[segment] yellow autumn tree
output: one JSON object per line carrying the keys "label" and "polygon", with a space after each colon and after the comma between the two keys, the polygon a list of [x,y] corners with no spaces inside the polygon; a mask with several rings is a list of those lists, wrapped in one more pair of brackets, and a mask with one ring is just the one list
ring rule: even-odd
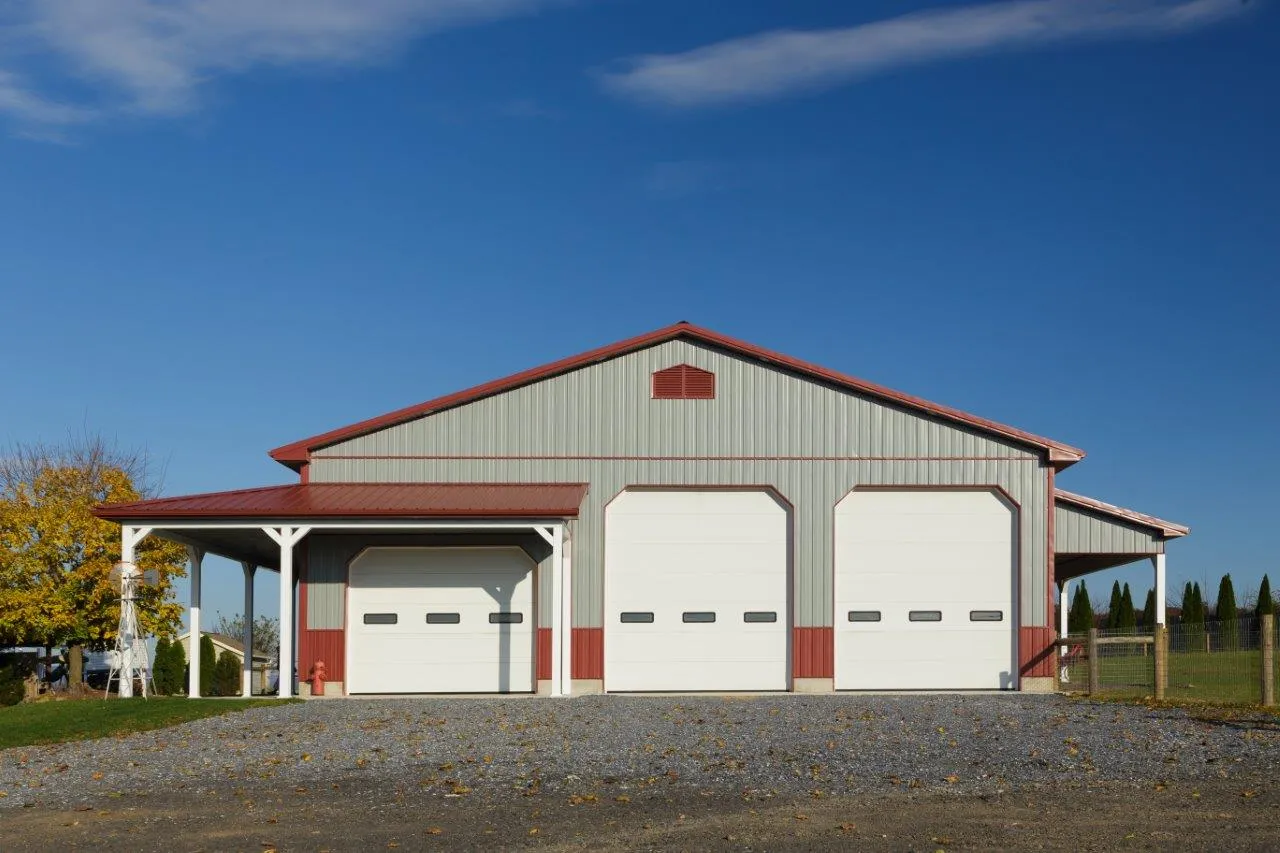
{"label": "yellow autumn tree", "polygon": [[[121,451],[98,437],[83,437],[61,446],[20,445],[0,455],[0,645],[63,645],[104,649],[114,641],[119,615],[119,588],[110,578],[110,570],[120,556],[120,528],[91,515],[97,504],[142,499],[150,489],[145,455]],[[152,536],[142,542],[134,558],[142,569],[156,569],[160,582],[140,593],[139,616],[142,629],[149,634],[172,635],[180,622],[182,610],[173,597],[172,580],[185,574],[185,548]],[[73,683],[78,673],[79,654],[72,654]]]}

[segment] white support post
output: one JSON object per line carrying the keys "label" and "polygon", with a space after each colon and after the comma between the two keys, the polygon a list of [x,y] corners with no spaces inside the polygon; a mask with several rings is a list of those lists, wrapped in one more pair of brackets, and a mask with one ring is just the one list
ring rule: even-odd
{"label": "white support post", "polygon": [[1157,554],[1152,557],[1155,576],[1154,580],[1155,602],[1156,613],[1155,618],[1158,625],[1166,625],[1166,563],[1164,554]]}
{"label": "white support post", "polygon": [[254,578],[256,567],[253,563],[241,561],[241,565],[244,576],[244,631],[242,640],[245,649],[242,670],[242,695],[247,698],[252,695],[254,633],[253,621],[254,617]]}
{"label": "white support post", "polygon": [[278,528],[263,527],[264,532],[280,546],[279,575],[279,628],[280,642],[278,666],[279,698],[290,698],[293,694],[294,658],[293,640],[294,621],[293,548],[309,532],[310,528],[285,526]]}
{"label": "white support post", "polygon": [[560,647],[560,661],[561,691],[559,695],[570,696],[572,692],[572,574],[571,568],[572,556],[572,544],[568,534],[567,526],[561,525],[557,531],[556,542],[562,543],[560,551],[561,593],[561,606],[560,621],[563,628],[563,637]]}
{"label": "white support post", "polygon": [[1069,606],[1070,580],[1064,580],[1058,583],[1059,597],[1059,638],[1063,641],[1059,648],[1059,679],[1061,683],[1069,683],[1069,668],[1066,662],[1069,649],[1065,641],[1069,633]]}
{"label": "white support post", "polygon": [[188,546],[188,557],[190,564],[189,582],[188,659],[189,669],[187,693],[188,698],[200,698],[200,681],[201,659],[200,651],[201,629],[201,573],[204,551],[194,546]]}
{"label": "white support post", "polygon": [[1065,580],[1059,583],[1059,634],[1060,638],[1064,638],[1068,636],[1069,632],[1069,610],[1070,604],[1069,600],[1070,586],[1070,580]]}

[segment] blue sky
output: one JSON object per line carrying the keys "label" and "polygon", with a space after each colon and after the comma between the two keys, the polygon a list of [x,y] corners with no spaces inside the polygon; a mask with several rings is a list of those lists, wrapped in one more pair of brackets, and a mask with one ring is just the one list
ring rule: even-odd
{"label": "blue sky", "polygon": [[[1090,457],[1061,476],[1059,485],[1194,526],[1170,551],[1171,590],[1232,571],[1238,591],[1280,571],[1268,534],[1276,511],[1280,280],[1280,73],[1280,14],[1272,1],[1176,0],[902,3],[441,0],[118,1],[105,13],[89,0],[18,0],[0,15],[0,291],[5,309],[2,440],[56,440],[82,425],[148,451],[165,466],[167,494],[289,482],[293,476],[265,456],[273,446],[682,319],[1085,448]],[[206,609],[239,610],[239,568],[220,562],[206,570]],[[1097,576],[1095,601],[1118,575],[1146,591],[1148,568]],[[275,608],[270,579],[260,581],[260,608]]]}

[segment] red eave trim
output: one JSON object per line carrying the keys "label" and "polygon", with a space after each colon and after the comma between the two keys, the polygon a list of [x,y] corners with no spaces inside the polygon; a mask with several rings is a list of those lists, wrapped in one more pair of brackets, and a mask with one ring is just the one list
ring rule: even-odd
{"label": "red eave trim", "polygon": [[1099,500],[1059,489],[1054,489],[1055,502],[1058,501],[1086,508],[1155,530],[1167,538],[1176,538],[1189,534],[1191,528],[1167,520],[1103,502]]}
{"label": "red eave trim", "polygon": [[1083,450],[946,406],[903,393],[776,352],[686,322],[682,322],[461,391],[281,446],[269,452],[272,458],[294,469],[309,460],[311,452],[322,447],[422,417],[440,410],[453,407],[678,338],[700,341],[768,364],[772,364],[855,391],[890,401],[908,408],[1008,438],[1045,451],[1049,460],[1062,469],[1086,456]]}

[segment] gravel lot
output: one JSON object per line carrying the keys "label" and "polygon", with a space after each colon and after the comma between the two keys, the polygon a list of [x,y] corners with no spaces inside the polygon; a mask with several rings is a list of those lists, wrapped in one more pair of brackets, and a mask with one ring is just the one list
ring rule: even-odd
{"label": "gravel lot", "polygon": [[33,806],[64,809],[134,794],[161,794],[321,789],[335,782],[382,797],[392,790],[412,789],[417,796],[506,798],[549,793],[614,799],[657,786],[789,797],[845,795],[897,790],[985,795],[1030,786],[1108,783],[1156,784],[1195,780],[1270,780],[1280,771],[1280,732],[1274,727],[1197,721],[1184,712],[1024,695],[922,696],[632,697],[330,700],[251,710],[130,737],[0,751],[0,811]]}

